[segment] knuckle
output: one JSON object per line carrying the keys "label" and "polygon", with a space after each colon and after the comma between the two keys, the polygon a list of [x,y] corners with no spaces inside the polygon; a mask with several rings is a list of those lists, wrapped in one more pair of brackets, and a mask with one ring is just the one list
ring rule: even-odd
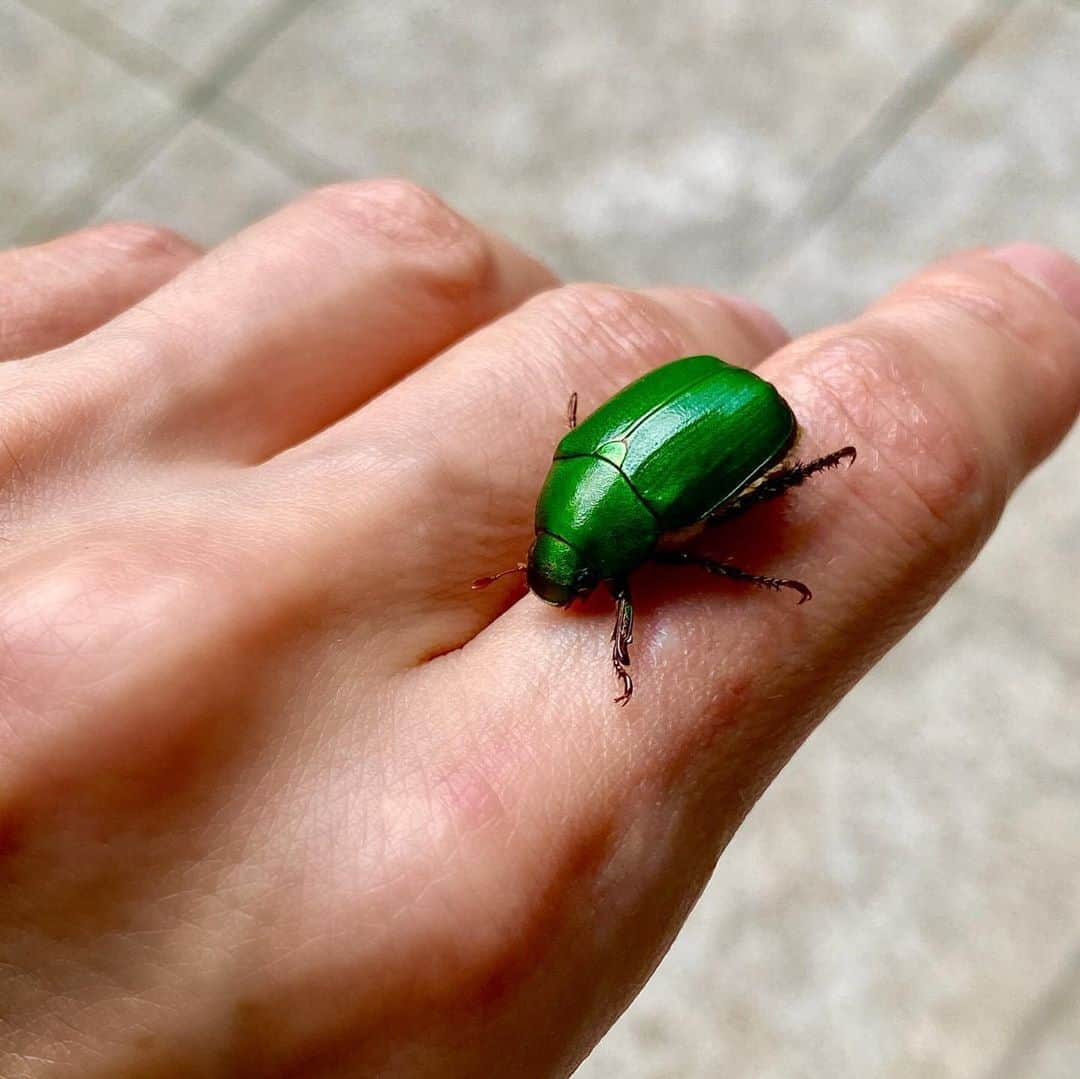
{"label": "knuckle", "polygon": [[397,250],[410,252],[419,262],[418,268],[432,290],[452,298],[470,295],[483,289],[493,277],[496,262],[493,247],[482,230],[450,207],[435,193],[409,180],[396,178],[337,183],[319,189],[310,196],[317,207],[330,215],[337,229],[343,227],[367,240],[392,244]]}
{"label": "knuckle", "polygon": [[25,550],[9,564],[0,617],[0,677],[3,711],[8,717],[31,716],[49,720],[51,728],[73,718],[89,700],[86,683],[102,676],[100,659],[111,653],[111,662],[121,665],[121,643],[129,637],[137,621],[128,571],[116,559],[66,557],[48,548],[28,558]]}
{"label": "knuckle", "polygon": [[97,246],[110,250],[127,259],[145,261],[188,256],[197,253],[198,249],[193,243],[172,229],[153,223],[138,221],[122,221],[107,223],[87,230],[87,238]]}
{"label": "knuckle", "polygon": [[885,302],[887,308],[921,309],[925,317],[945,327],[959,319],[990,332],[1031,353],[1043,353],[1060,331],[1063,312],[1048,294],[1010,269],[1005,263],[984,257],[958,265],[932,269],[903,286]]}
{"label": "knuckle", "polygon": [[402,243],[451,243],[465,226],[464,220],[432,192],[409,180],[394,178],[341,182],[317,189],[312,197],[317,204],[338,218],[362,231],[383,232]]}
{"label": "knuckle", "polygon": [[[174,547],[169,542],[186,524],[179,516],[157,534],[147,536],[124,521],[98,521],[89,528],[40,546],[20,542],[4,561],[5,577],[0,593],[0,766],[6,766],[7,793],[33,802],[41,775],[78,777],[87,760],[106,770],[138,743],[140,764],[152,786],[161,767],[174,765],[171,748],[180,747],[190,732],[207,731],[206,721],[217,710],[186,680],[168,708],[170,720],[151,741],[139,740],[147,709],[146,680],[152,676],[156,701],[164,702],[177,686],[176,673],[201,663],[203,688],[214,685],[216,664],[235,665],[239,641],[257,622],[245,600],[256,591],[237,570],[238,561],[220,568],[198,544],[192,526]],[[0,798],[0,834],[4,807]]]}
{"label": "knuckle", "polygon": [[610,356],[625,358],[628,354],[654,360],[674,358],[682,348],[682,339],[674,315],[660,302],[635,290],[604,283],[580,282],[565,285],[542,294],[529,302],[533,309],[539,311],[541,319],[559,342],[600,359]]}
{"label": "knuckle", "polygon": [[875,325],[870,316],[818,342],[799,372],[804,397],[813,401],[814,414],[827,416],[827,426],[840,432],[864,454],[864,447],[872,452],[878,477],[874,487],[888,486],[890,498],[882,503],[895,529],[923,546],[955,548],[958,535],[980,537],[1000,511],[1007,493],[999,471],[991,467],[978,423],[956,398],[918,342],[887,325]]}
{"label": "knuckle", "polygon": [[21,706],[66,695],[55,692],[63,683],[77,690],[80,704],[89,704],[93,695],[84,683],[108,666],[113,676],[109,686],[98,686],[111,700],[113,691],[123,694],[126,670],[136,675],[146,655],[164,656],[170,647],[182,653],[208,649],[226,655],[236,639],[267,616],[271,604],[256,608],[252,600],[256,582],[240,570],[240,559],[223,542],[207,552],[201,526],[178,514],[167,525],[148,533],[132,528],[126,521],[102,519],[78,534],[77,544],[67,538],[36,547],[20,541],[5,562],[5,581],[0,598],[0,689],[19,693]]}

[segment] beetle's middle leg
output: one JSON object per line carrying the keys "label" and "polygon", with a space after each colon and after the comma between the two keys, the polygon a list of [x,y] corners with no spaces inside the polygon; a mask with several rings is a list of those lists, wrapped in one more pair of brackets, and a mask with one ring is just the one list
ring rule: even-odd
{"label": "beetle's middle leg", "polygon": [[698,566],[712,574],[778,591],[786,587],[800,594],[800,604],[812,598],[811,590],[804,584],[796,580],[752,574],[733,565],[715,560],[691,551],[671,550],[656,550],[652,556],[652,560],[661,564]]}
{"label": "beetle's middle leg", "polygon": [[629,647],[633,640],[633,609],[628,582],[624,580],[612,583],[611,590],[616,603],[616,616],[611,638],[613,643],[612,652],[612,660],[616,675],[620,682],[622,691],[614,702],[625,705],[631,698],[633,691],[633,681],[627,668],[630,664]]}
{"label": "beetle's middle leg", "polygon": [[711,526],[726,522],[744,513],[753,506],[780,496],[817,473],[836,467],[845,458],[854,463],[857,450],[852,446],[846,446],[836,451],[805,463],[797,462],[791,466],[768,475],[759,483],[708,517],[706,522]]}

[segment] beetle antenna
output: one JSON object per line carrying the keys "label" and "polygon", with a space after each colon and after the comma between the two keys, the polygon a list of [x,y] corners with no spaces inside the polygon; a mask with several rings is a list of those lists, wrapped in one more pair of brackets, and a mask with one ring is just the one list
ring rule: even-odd
{"label": "beetle antenna", "polygon": [[486,588],[499,579],[508,575],[518,573],[524,573],[528,567],[523,563],[518,563],[515,567],[499,572],[493,575],[480,577],[474,580],[471,586],[473,590],[478,590]]}

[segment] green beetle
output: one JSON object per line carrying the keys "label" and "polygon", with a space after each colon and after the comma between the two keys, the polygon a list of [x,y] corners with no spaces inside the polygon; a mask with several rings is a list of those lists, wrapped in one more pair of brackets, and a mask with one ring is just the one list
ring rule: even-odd
{"label": "green beetle", "polygon": [[857,456],[851,445],[809,462],[782,467],[799,430],[792,410],[774,386],[753,373],[706,354],[677,359],[643,376],[616,394],[578,426],[576,422],[576,394],[569,399],[568,418],[571,429],[560,442],[536,505],[535,536],[526,564],[473,582],[480,589],[507,573],[526,572],[529,588],[546,602],[563,608],[590,594],[601,581],[607,584],[617,604],[611,659],[622,688],[616,702],[626,704],[632,695],[629,648],[633,638],[633,614],[628,577],[643,562],[699,566],[711,573],[777,590],[788,588],[800,593],[800,603],[812,598],[810,590],[799,581],[755,575],[680,547],[706,527],[735,517],[756,504],[778,496],[816,473]]}

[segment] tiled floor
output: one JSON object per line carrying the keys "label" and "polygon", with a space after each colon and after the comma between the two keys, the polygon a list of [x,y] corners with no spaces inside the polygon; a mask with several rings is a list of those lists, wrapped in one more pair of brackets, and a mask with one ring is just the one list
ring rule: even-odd
{"label": "tiled floor", "polygon": [[[100,217],[152,217],[211,243],[309,185],[340,176],[406,173],[545,256],[567,277],[691,281],[752,291],[797,330],[847,317],[878,290],[938,253],[967,244],[1018,238],[1045,239],[1080,254],[1080,6],[1075,0],[868,0],[822,3],[699,0],[669,7],[604,0],[349,3],[344,0],[0,0],[0,243],[33,239]],[[1080,624],[1074,595],[1080,536],[1080,432],[1024,488],[986,552],[936,611],[839,708],[756,808],[657,976],[579,1074],[587,1079],[754,1079],[828,1076],[1071,1079],[1080,1074]]]}

